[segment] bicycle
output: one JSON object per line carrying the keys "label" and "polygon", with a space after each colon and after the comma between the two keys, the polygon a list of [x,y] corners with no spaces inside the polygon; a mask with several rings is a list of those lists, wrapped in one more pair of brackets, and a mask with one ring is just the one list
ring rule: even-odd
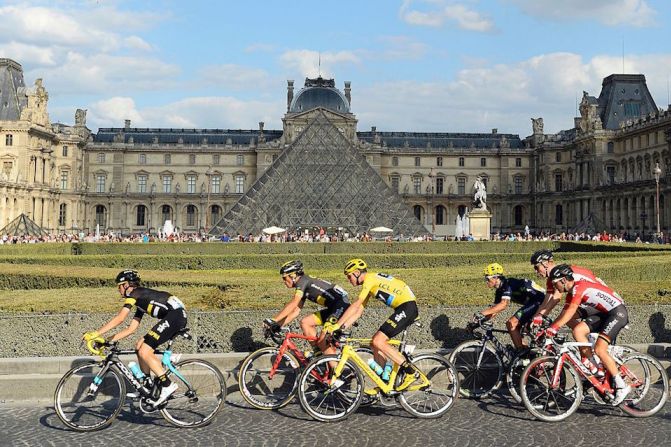
{"label": "bicycle", "polygon": [[[583,400],[583,380],[592,388],[597,403],[610,404],[616,391],[610,385],[610,374],[606,371],[605,377],[599,379],[582,364],[577,348],[592,344],[574,342],[566,343],[561,339],[550,338],[550,342],[556,350],[556,354],[538,358],[532,361],[523,372],[520,383],[520,394],[527,410],[538,419],[548,422],[562,421],[575,412]],[[633,389],[618,408],[634,417],[648,417],[657,413],[664,405],[668,397],[668,377],[662,365],[654,358],[646,354],[635,352],[620,355],[621,346],[611,349],[611,353],[625,381]]]}
{"label": "bicycle", "polygon": [[414,416],[422,418],[436,418],[441,416],[451,408],[458,395],[458,379],[455,369],[448,360],[437,354],[420,354],[413,358],[406,342],[407,329],[402,332],[399,349],[406,359],[415,366],[418,379],[401,392],[396,389],[403,382],[405,375],[399,372],[399,365],[394,365],[388,382],[383,381],[367,364],[359,355],[348,341],[349,334],[344,334],[338,339],[329,336],[328,341],[342,348],[341,355],[327,355],[316,358],[309,363],[300,376],[298,390],[299,400],[304,410],[314,419],[325,422],[333,422],[345,419],[360,406],[364,393],[364,376],[370,379],[377,387],[382,395],[395,398],[405,410]]}
{"label": "bicycle", "polygon": [[[86,346],[94,354],[103,357],[100,361],[90,360],[75,366],[64,374],[57,385],[54,396],[54,403],[57,416],[67,427],[83,432],[98,430],[110,425],[118,415],[126,399],[126,381],[136,391],[142,413],[151,413],[157,411],[171,424],[180,427],[201,427],[212,421],[224,403],[226,395],[225,379],[217,367],[206,361],[198,359],[187,359],[173,365],[171,360],[173,339],[168,341],[165,351],[157,350],[156,354],[162,355],[162,362],[167,368],[167,375],[180,385],[177,391],[158,407],[154,407],[151,402],[160,391],[156,382],[151,389],[137,379],[129,368],[118,356],[126,354],[135,354],[136,350],[120,350],[117,343],[109,344],[96,343],[93,339]],[[175,335],[188,339],[192,338],[187,328]]]}
{"label": "bicycle", "polygon": [[[241,394],[245,401],[255,408],[266,410],[275,410],[286,406],[295,396],[301,369],[310,361],[293,341],[304,340],[308,342],[315,342],[318,338],[292,332],[290,328],[282,327],[279,333],[265,327],[264,334],[266,339],[270,338],[279,346],[271,346],[262,348],[250,354],[241,364],[238,375],[238,383]],[[361,347],[358,349],[362,355],[372,355],[372,351],[368,348]]]}
{"label": "bicycle", "polygon": [[[460,394],[465,397],[478,399],[487,397],[502,386],[504,375],[509,392],[514,400],[521,404],[521,398],[518,393],[519,379],[522,372],[532,357],[536,355],[532,340],[529,351],[521,353],[513,351],[512,346],[504,346],[494,334],[499,333],[509,334],[507,330],[494,329],[492,321],[486,321],[478,325],[469,324],[469,328],[476,339],[466,341],[458,345],[451,353],[450,360],[455,367],[459,376]],[[528,335],[528,328],[525,324],[523,336]]]}

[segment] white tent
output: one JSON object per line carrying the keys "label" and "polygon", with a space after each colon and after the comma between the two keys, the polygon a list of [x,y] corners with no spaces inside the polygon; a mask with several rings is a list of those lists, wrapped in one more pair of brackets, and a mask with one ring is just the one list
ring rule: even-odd
{"label": "white tent", "polygon": [[383,226],[379,226],[374,228],[373,228],[369,231],[373,232],[386,233],[393,232],[393,230],[389,228]]}
{"label": "white tent", "polygon": [[264,228],[262,231],[267,234],[269,234],[269,235],[282,233],[286,231],[286,229],[275,226],[271,226],[271,227]]}

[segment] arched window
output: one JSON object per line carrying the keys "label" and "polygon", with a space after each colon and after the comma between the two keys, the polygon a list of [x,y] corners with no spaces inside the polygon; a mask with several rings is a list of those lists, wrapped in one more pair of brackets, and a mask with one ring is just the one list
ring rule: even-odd
{"label": "arched window", "polygon": [[59,217],[58,222],[59,226],[63,227],[66,225],[67,213],[67,205],[63,203],[59,205]]}
{"label": "arched window", "polygon": [[102,228],[106,228],[106,207],[103,205],[96,205],[95,210],[95,219],[96,225],[98,225]]}
{"label": "arched window", "polygon": [[219,221],[221,218],[221,207],[217,205],[212,205],[210,209],[210,226],[216,225]]}
{"label": "arched window", "polygon": [[465,216],[466,212],[466,206],[462,205],[461,204],[458,208],[458,215],[463,218]]}
{"label": "arched window", "polygon": [[514,225],[517,226],[521,226],[523,221],[523,207],[520,205],[518,205],[514,207]]}
{"label": "arched window", "polygon": [[136,226],[145,226],[146,224],[146,207],[143,205],[138,205],[136,211]]}
{"label": "arched window", "polygon": [[446,209],[443,205],[438,205],[435,209],[435,224],[438,225],[445,225],[446,221]]}
{"label": "arched window", "polygon": [[186,226],[191,227],[195,226],[196,224],[196,220],[197,210],[195,206],[196,205],[188,205],[186,208]]}
{"label": "arched window", "polygon": [[423,210],[422,206],[418,205],[415,205],[413,208],[415,217],[421,222],[422,222],[423,214]]}
{"label": "arched window", "polygon": [[161,216],[162,226],[168,220],[172,220],[172,208],[168,205],[163,205],[161,208]]}
{"label": "arched window", "polygon": [[563,225],[563,208],[561,204],[557,204],[555,208],[555,224],[558,225]]}

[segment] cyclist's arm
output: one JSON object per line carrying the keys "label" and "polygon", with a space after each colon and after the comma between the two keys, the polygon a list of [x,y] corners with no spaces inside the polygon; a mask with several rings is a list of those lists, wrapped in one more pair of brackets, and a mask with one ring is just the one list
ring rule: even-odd
{"label": "cyclist's arm", "polygon": [[364,308],[364,299],[358,299],[355,303],[351,304],[344,313],[338,322],[339,326],[344,329],[350,328],[358,319],[363,314]]}
{"label": "cyclist's arm", "polygon": [[109,339],[109,342],[117,341],[127,337],[135,332],[138,328],[140,324],[140,319],[134,317],[127,328],[119,332]]}
{"label": "cyclist's arm", "polygon": [[114,317],[107,323],[96,331],[101,335],[113,329],[122,324],[130,312],[130,309],[127,307],[123,307],[115,317]]}
{"label": "cyclist's arm", "polygon": [[503,299],[499,302],[481,311],[482,314],[490,319],[497,315],[499,313],[506,309],[509,304],[510,300],[508,299]]}
{"label": "cyclist's arm", "polygon": [[558,328],[562,327],[572,319],[576,313],[579,307],[578,303],[569,302],[565,305],[560,314],[553,322],[552,325]]}
{"label": "cyclist's arm", "polygon": [[282,326],[288,325],[291,321],[297,317],[304,303],[303,296],[302,292],[296,291],[293,298],[291,299],[277,315],[272,319]]}

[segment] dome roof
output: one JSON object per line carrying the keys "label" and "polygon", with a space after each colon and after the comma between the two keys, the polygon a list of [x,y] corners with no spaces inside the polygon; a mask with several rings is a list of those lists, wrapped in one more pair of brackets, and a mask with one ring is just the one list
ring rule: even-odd
{"label": "dome roof", "polygon": [[293,99],[290,106],[289,112],[296,113],[307,111],[318,107],[322,107],[336,112],[345,113],[350,113],[349,103],[341,91],[335,88],[333,80],[325,80],[318,78],[316,79],[306,79],[305,87],[301,89]]}

